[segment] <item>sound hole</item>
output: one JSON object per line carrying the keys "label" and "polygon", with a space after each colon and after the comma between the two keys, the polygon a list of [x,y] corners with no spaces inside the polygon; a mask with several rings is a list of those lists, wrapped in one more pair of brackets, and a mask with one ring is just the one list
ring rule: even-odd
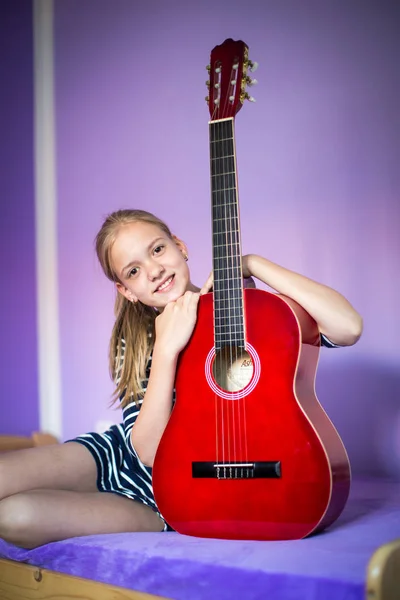
{"label": "sound hole", "polygon": [[251,355],[245,349],[234,346],[227,346],[216,352],[212,368],[215,381],[224,391],[231,392],[238,392],[245,388],[250,382],[252,378],[254,369]]}

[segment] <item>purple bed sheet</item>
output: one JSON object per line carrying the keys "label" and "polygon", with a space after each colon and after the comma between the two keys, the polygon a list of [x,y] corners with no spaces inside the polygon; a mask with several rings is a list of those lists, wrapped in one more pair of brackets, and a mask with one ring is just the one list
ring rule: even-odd
{"label": "purple bed sheet", "polygon": [[50,543],[32,550],[24,550],[0,540],[0,557],[6,558],[77,576],[178,600],[205,600],[211,598],[222,600],[244,599],[249,600],[364,600],[367,564],[374,551],[381,545],[400,537],[400,483],[377,479],[360,479],[353,482],[349,501],[342,515],[330,529],[323,533],[303,540],[274,542],[233,541],[197,538],[180,535],[176,532],[94,535]]}

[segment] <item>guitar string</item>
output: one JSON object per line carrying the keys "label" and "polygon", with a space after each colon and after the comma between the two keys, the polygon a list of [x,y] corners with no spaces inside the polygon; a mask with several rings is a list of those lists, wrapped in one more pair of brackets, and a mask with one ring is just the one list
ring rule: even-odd
{"label": "guitar string", "polygon": [[[233,187],[233,193],[235,202],[228,203],[228,216],[230,228],[231,250],[231,255],[234,259],[231,264],[232,274],[233,288],[240,292],[238,299],[233,292],[232,303],[229,303],[229,312],[233,311],[233,317],[230,321],[236,339],[235,350],[235,363],[240,370],[242,368],[238,364],[238,357],[240,353],[238,346],[239,338],[243,338],[245,344],[244,335],[245,330],[244,325],[244,296],[242,272],[242,263],[240,239],[239,210],[238,193],[236,177],[236,168],[233,169],[235,180]],[[246,404],[244,388],[239,389],[237,400],[232,402],[233,418],[233,436],[234,442],[235,462],[239,462],[236,453],[236,430],[238,433],[238,443],[240,448],[239,455],[239,460],[246,462],[248,458],[247,445],[246,410]],[[227,121],[227,127],[231,129],[229,137],[231,141],[232,151],[232,159],[235,167],[235,149],[234,122],[232,118],[232,121]],[[238,422],[236,427],[235,410],[237,404]],[[244,453],[241,443],[244,436]],[[240,378],[240,385],[243,385]],[[223,136],[227,139],[228,135]]]}
{"label": "guitar string", "polygon": [[[233,332],[231,326],[232,321],[231,316],[231,284],[233,289],[234,283],[231,278],[230,268],[234,260],[233,253],[232,238],[229,219],[230,213],[230,198],[231,192],[226,193],[227,187],[227,165],[225,165],[223,180],[225,211],[224,209],[225,220],[225,236],[226,240],[227,256],[225,260],[226,264],[224,270],[224,274],[226,281],[226,287],[228,295],[228,310],[224,317],[224,331],[228,328],[229,352],[230,363],[226,365],[227,371],[227,387],[230,387],[228,379],[232,377],[233,355],[233,340],[232,336]],[[228,415],[228,429],[231,435],[228,435],[229,450],[229,462],[233,461],[235,456],[231,456],[232,446],[231,438],[234,438],[234,430],[231,430],[233,404],[229,400],[227,403]],[[224,121],[222,131],[224,151],[224,155],[228,156],[230,152],[229,125],[230,121]]]}
{"label": "guitar string", "polygon": [[[216,392],[215,394],[216,418],[216,427],[217,437],[216,441],[217,445],[216,458],[216,464],[219,464],[219,451],[220,439],[221,443],[222,456],[221,459],[224,464],[224,431],[223,406],[220,398]],[[218,216],[217,194],[214,194],[213,201],[214,232],[219,235],[218,226],[219,228],[219,222],[214,218]],[[214,146],[212,146],[214,158],[217,154],[216,139],[217,128],[216,130],[216,122],[210,126],[211,139],[214,140]],[[215,278],[216,274],[214,272],[214,296],[213,300],[214,308],[214,325],[216,322],[216,318],[217,312],[215,300],[216,296]],[[214,358],[215,362],[215,376],[218,372],[218,358],[216,354]],[[214,248],[214,262],[213,267],[215,268],[217,261],[217,249]],[[217,331],[215,328],[214,344],[215,342],[215,352],[217,352]],[[221,436],[219,432],[219,424],[221,421]],[[218,106],[217,104],[215,113],[219,112]],[[219,468],[217,468],[217,477],[219,477]],[[216,177],[213,182],[215,188]],[[215,162],[213,166],[216,168],[217,163]],[[218,113],[214,117],[219,118]],[[219,420],[219,412],[221,412],[221,416]]]}
{"label": "guitar string", "polygon": [[[233,331],[235,356],[234,361],[231,359],[232,376],[233,382],[238,363],[238,343],[240,335],[240,300],[238,308],[235,290],[240,288],[239,282],[241,281],[240,264],[240,249],[238,225],[238,193],[236,181],[234,129],[234,123],[233,119],[227,122],[228,133],[224,136],[230,140],[228,146],[232,157],[230,160],[233,164],[233,168],[229,169],[231,175],[226,178],[225,182],[231,190],[229,195],[231,196],[227,211],[231,244],[231,278],[233,285],[232,303],[229,303],[229,323]],[[238,463],[237,442],[240,449],[241,434],[240,427],[240,398],[231,401],[233,448],[233,462]],[[238,83],[238,70],[231,69],[231,74],[230,81],[236,81],[236,87]],[[234,88],[230,91],[233,95]],[[232,185],[228,184],[230,180]]]}
{"label": "guitar string", "polygon": [[[232,202],[232,196],[234,193],[228,183],[229,178],[226,174],[229,168],[228,165],[228,159],[224,176],[224,187],[230,190],[226,198],[227,202],[225,208],[227,240],[229,246],[229,253],[230,261],[227,260],[226,272],[228,295],[228,307],[227,324],[229,329],[230,362],[229,366],[232,382],[234,385],[234,366],[237,361],[237,340],[235,340],[236,329],[235,314],[235,268],[234,263],[236,258],[234,244],[233,216],[234,206]],[[233,456],[229,458],[234,462],[236,461],[235,406],[237,401],[228,401],[229,413],[229,427],[232,427],[232,434]],[[223,136],[225,140],[225,155],[234,155],[233,138],[231,129],[233,125],[233,121],[225,121]],[[232,68],[230,80],[234,78],[234,72]],[[232,296],[231,294],[230,283],[232,286]]]}

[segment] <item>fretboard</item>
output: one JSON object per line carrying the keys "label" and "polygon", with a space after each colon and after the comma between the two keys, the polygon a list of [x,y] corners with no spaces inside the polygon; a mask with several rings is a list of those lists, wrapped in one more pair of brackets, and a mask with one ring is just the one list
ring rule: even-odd
{"label": "fretboard", "polygon": [[236,167],[233,118],[210,122],[210,154],[211,176],[213,253],[214,293],[214,333],[215,349],[218,350],[229,345],[244,347],[245,343],[244,324],[241,255]]}

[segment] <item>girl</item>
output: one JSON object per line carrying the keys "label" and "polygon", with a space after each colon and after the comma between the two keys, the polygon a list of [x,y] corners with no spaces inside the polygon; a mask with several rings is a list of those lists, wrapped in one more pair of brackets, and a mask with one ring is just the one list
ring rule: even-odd
{"label": "girl", "polygon": [[[188,264],[188,250],[184,242],[172,234],[166,224],[148,212],[137,210],[120,210],[108,216],[96,238],[97,255],[105,274],[117,287],[116,318],[110,344],[110,371],[116,382],[115,400],[120,397],[123,413],[123,424],[113,426],[103,434],[92,433],[80,436],[64,444],[17,451],[0,455],[0,537],[17,545],[30,548],[49,542],[89,534],[167,530],[168,526],[158,511],[152,492],[151,469],[158,445],[169,418],[173,402],[175,374],[178,356],[189,340],[195,325],[199,296],[212,288],[212,275],[201,290],[191,282]],[[352,345],[360,338],[363,320],[345,298],[334,290],[281,267],[257,255],[243,256],[244,278],[256,277],[278,292],[295,300],[316,320],[321,333],[321,344],[331,347]]]}

